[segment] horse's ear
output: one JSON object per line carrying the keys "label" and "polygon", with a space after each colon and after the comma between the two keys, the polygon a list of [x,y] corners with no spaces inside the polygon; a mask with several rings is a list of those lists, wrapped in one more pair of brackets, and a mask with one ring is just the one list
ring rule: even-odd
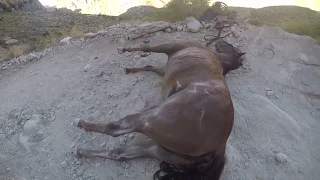
{"label": "horse's ear", "polygon": [[247,53],[238,53],[239,57],[240,57],[246,54]]}

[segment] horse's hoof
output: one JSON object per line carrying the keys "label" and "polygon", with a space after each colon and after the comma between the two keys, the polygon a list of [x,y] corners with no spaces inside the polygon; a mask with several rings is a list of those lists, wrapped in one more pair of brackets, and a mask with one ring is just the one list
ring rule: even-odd
{"label": "horse's hoof", "polygon": [[77,118],[73,120],[72,121],[71,125],[77,127],[78,127],[80,120],[81,119]]}
{"label": "horse's hoof", "polygon": [[117,49],[119,54],[123,54],[124,52],[124,48],[122,47],[118,47]]}
{"label": "horse's hoof", "polygon": [[82,158],[83,156],[82,149],[80,148],[75,148],[74,152],[75,150],[74,154],[77,156],[75,157]]}
{"label": "horse's hoof", "polygon": [[130,73],[130,69],[128,68],[124,68],[125,74],[129,74]]}

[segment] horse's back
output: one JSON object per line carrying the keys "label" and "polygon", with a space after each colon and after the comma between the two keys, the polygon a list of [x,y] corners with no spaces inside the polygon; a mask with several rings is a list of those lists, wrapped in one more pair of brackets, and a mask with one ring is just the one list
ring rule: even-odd
{"label": "horse's back", "polygon": [[163,86],[163,95],[164,99],[168,97],[169,93],[172,89],[176,89],[180,86],[187,87],[190,83],[202,81],[219,80],[224,81],[223,70],[221,65],[217,57],[209,50],[198,47],[189,47],[179,51],[170,56],[165,71]]}

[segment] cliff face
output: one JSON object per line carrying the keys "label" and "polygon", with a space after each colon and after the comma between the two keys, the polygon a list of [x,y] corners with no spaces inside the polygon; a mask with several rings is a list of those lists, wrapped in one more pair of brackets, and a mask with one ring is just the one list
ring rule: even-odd
{"label": "cliff face", "polygon": [[44,6],[37,0],[0,0],[0,12],[5,11],[9,11],[7,12],[14,10],[22,10],[31,11],[40,10],[44,9]]}

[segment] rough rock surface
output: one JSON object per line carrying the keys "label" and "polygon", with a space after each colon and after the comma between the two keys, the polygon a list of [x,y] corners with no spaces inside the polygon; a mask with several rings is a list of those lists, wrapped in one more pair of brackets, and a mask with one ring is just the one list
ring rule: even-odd
{"label": "rough rock surface", "polygon": [[11,40],[7,40],[5,43],[5,44],[10,46],[11,45],[15,45],[19,43],[19,41],[15,39],[9,39]]}
{"label": "rough rock surface", "polygon": [[162,21],[158,21],[158,22],[145,23],[138,26],[139,27],[134,27],[130,29],[129,28],[128,35],[129,39],[135,39],[147,34],[156,32],[164,30],[170,27],[170,23]]}
{"label": "rough rock surface", "polygon": [[84,35],[84,39],[90,39],[94,38],[99,34],[97,33],[87,33]]}
{"label": "rough rock surface", "polygon": [[67,45],[71,43],[71,41],[72,37],[66,37],[62,39],[61,38],[60,43],[62,45]]}
{"label": "rough rock surface", "polygon": [[203,26],[202,25],[198,20],[193,17],[187,17],[185,20],[187,26],[187,30],[190,32],[191,32],[195,33],[200,31]]}
{"label": "rough rock surface", "polygon": [[[19,64],[5,70],[0,70],[0,179],[11,179],[15,180],[28,179],[48,179],[63,180],[68,179],[103,180],[107,179],[130,180],[149,180],[158,168],[159,161],[147,159],[138,159],[125,162],[119,162],[102,159],[79,159],[73,154],[76,147],[110,150],[126,143],[133,138],[134,134],[114,138],[103,134],[85,132],[70,125],[75,118],[84,118],[94,122],[110,122],[161,103],[161,88],[162,78],[152,72],[142,72],[128,75],[124,74],[123,68],[150,65],[160,67],[166,64],[167,57],[163,54],[151,53],[146,57],[140,52],[117,54],[119,36],[126,31],[122,24],[108,29],[106,35],[86,40],[75,40],[69,45],[55,47],[33,55],[39,60],[23,65]],[[234,27],[236,38],[227,36],[226,41],[234,44],[246,53],[243,66],[227,75],[226,80],[235,106],[235,122],[227,148],[227,162],[222,179],[229,180],[270,179],[282,180],[291,179],[318,179],[319,175],[320,137],[319,133],[320,127],[318,122],[320,111],[319,89],[320,83],[320,46],[311,38],[288,33],[277,28],[263,27],[240,30]],[[202,42],[204,32],[196,33],[176,32],[164,33],[149,37],[150,44],[155,45],[166,43],[191,41]],[[125,41],[126,45],[141,45],[141,39],[133,41]],[[266,91],[274,91],[272,96],[267,96]]]}
{"label": "rough rock surface", "polygon": [[44,10],[44,8],[42,4],[37,0],[0,0],[0,12],[3,11],[22,10],[33,11],[40,10]]}

